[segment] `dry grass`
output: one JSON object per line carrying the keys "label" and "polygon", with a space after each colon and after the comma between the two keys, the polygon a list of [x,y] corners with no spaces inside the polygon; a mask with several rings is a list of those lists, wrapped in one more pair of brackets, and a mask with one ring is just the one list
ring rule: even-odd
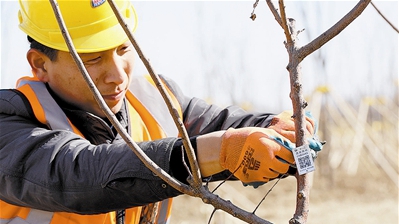
{"label": "dry grass", "polygon": [[[307,224],[366,223],[398,224],[398,189],[385,175],[382,171],[376,170],[377,177],[373,176],[365,169],[360,169],[356,176],[348,176],[343,172],[337,171],[327,175],[323,174],[320,168],[314,174],[314,183],[311,192],[311,197],[310,212]],[[295,209],[296,180],[293,176],[280,181],[272,191],[255,214],[273,223],[288,223]],[[174,202],[173,213],[171,223],[174,224],[206,224],[213,210],[213,206],[204,204],[199,198],[192,198],[188,196],[178,196]],[[273,182],[262,186],[256,190],[251,187],[243,187],[240,182],[227,183],[218,190],[218,194],[222,197],[231,201],[242,208],[252,212],[256,205],[271,187]],[[238,224],[243,222],[221,211],[217,211],[214,216],[211,223],[225,223]]]}

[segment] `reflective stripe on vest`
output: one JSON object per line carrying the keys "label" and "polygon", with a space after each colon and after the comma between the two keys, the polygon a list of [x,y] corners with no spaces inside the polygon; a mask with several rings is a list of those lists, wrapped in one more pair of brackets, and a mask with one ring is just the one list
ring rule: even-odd
{"label": "reflective stripe on vest", "polygon": [[[154,83],[147,78],[140,76],[134,78],[130,87],[131,92],[133,97],[136,97],[141,104],[146,108],[147,112],[150,112],[156,123],[160,125],[167,137],[168,136],[178,136],[178,130],[169,112],[168,108],[161,95],[157,88],[154,88]],[[172,98],[172,102],[175,99],[169,90],[167,88],[168,93]],[[129,101],[131,96],[128,93],[127,97]],[[179,104],[173,103],[177,106]],[[181,117],[181,111],[180,114]]]}
{"label": "reflective stripe on vest", "polygon": [[32,106],[33,111],[37,119],[42,123],[47,125],[50,129],[55,130],[59,129],[71,131],[77,133],[82,136],[82,134],[70,123],[65,114],[56,102],[48,91],[44,83],[37,81],[35,81],[20,79],[17,86],[18,90],[22,92],[28,99]]}
{"label": "reflective stripe on vest", "polygon": [[0,219],[0,224],[45,224],[49,224],[52,218],[54,213],[52,212],[43,211],[34,209],[30,209],[29,212],[26,217],[18,217],[7,219]]}
{"label": "reflective stripe on vest", "polygon": [[[178,132],[170,114],[164,111],[168,111],[167,107],[161,95],[154,85],[143,77],[134,77],[131,88],[132,92],[128,92],[126,96],[129,102],[129,113],[131,117],[135,113],[140,119],[144,118],[141,123],[151,136],[140,136],[147,139],[134,139],[135,141],[152,140],[169,136],[177,136]],[[1,211],[0,212],[0,223],[17,224],[21,223],[26,224],[53,224],[66,223],[70,224],[79,223],[99,223],[110,224],[115,223],[115,212],[96,215],[80,215],[72,213],[60,212],[49,212],[26,208],[12,205],[0,200]],[[51,96],[45,85],[34,78],[23,78],[19,80],[18,89],[28,98],[37,119],[51,129],[59,129],[71,131],[83,136],[70,122],[62,110]],[[163,201],[157,202],[156,223],[161,224],[169,224],[172,199],[166,199]],[[125,223],[129,224],[138,224],[140,219],[141,207],[126,209]],[[171,91],[167,89],[177,109],[181,117],[181,108]],[[134,130],[138,124],[131,123],[132,130]],[[142,108],[137,111],[136,108]]]}

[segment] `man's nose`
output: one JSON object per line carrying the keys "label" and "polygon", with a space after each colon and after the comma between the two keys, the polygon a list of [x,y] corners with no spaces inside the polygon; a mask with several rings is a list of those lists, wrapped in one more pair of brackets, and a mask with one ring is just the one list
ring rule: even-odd
{"label": "man's nose", "polygon": [[106,73],[104,80],[105,83],[112,83],[119,84],[123,83],[127,76],[125,69],[126,66],[124,61],[120,58],[118,56],[114,56],[107,64]]}

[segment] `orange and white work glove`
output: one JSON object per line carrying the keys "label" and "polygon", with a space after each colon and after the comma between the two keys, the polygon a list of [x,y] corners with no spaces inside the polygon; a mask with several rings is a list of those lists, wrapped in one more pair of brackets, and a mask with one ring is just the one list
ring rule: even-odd
{"label": "orange and white work glove", "polygon": [[[275,116],[272,120],[268,128],[272,129],[287,138],[294,143],[296,142],[295,135],[295,125],[292,111],[287,110]],[[320,151],[322,148],[322,144],[319,140],[317,136],[317,123],[313,116],[312,116],[310,112],[305,112],[306,124],[306,131],[305,135],[309,145],[309,147],[315,151]]]}
{"label": "orange and white work glove", "polygon": [[235,129],[231,128],[226,131],[222,138],[221,151],[219,161],[222,167],[229,170],[231,172],[246,185],[259,186],[259,183],[265,183],[272,179],[277,177],[281,174],[285,174],[288,172],[290,165],[293,165],[295,161],[291,150],[295,147],[293,143],[272,129],[255,127],[247,127],[245,128]]}
{"label": "orange and white work glove", "polygon": [[[292,142],[295,142],[295,125],[293,117],[293,112],[289,110],[288,110],[278,114],[272,119],[268,128],[274,129],[277,132],[287,138]],[[312,136],[315,131],[315,122],[312,118],[308,116],[308,112],[305,117],[306,117],[306,131],[305,136]]]}

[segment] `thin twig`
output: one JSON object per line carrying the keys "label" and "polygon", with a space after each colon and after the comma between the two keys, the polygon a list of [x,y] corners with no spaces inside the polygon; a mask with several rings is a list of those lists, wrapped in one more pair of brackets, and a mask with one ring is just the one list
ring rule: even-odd
{"label": "thin twig", "polygon": [[281,20],[281,25],[284,31],[286,37],[287,43],[293,42],[292,41],[291,34],[288,28],[286,16],[284,2],[283,0],[279,0],[279,5]]}
{"label": "thin twig", "polygon": [[213,217],[217,210],[215,207],[212,212],[208,221],[208,224],[210,224]]}
{"label": "thin twig", "polygon": [[395,27],[382,13],[376,6],[373,2],[373,1],[370,2],[371,4],[380,15],[398,34],[399,32],[398,28]]}
{"label": "thin twig", "polygon": [[253,20],[257,19],[256,18],[255,9],[257,7],[259,0],[256,0],[254,4],[253,5],[253,12],[252,10],[250,18]]}
{"label": "thin twig", "polygon": [[275,19],[282,28],[282,25],[283,27],[282,22],[280,15],[279,16],[278,12],[273,3],[271,0],[266,0],[266,2]]}
{"label": "thin twig", "polygon": [[182,137],[184,146],[187,154],[191,169],[191,173],[193,176],[193,182],[195,186],[192,187],[198,188],[202,186],[201,177],[199,166],[197,162],[195,154],[188,135],[183,123],[176,108],[172,103],[172,101],[164,86],[160,80],[159,76],[155,73],[153,68],[149,61],[144,55],[144,54],[134,37],[128,24],[124,20],[122,16],[113,1],[114,0],[108,0],[108,2],[115,14],[118,20],[128,37],[132,44],[134,45],[135,49],[156,85],[164,100],[175,123]]}
{"label": "thin twig", "polygon": [[233,172],[225,179],[215,187],[212,191],[213,194],[222,184],[223,184],[232,177],[234,176],[234,172],[235,173],[240,169],[242,164],[241,164],[236,168],[237,169]]}
{"label": "thin twig", "polygon": [[190,170],[190,169],[187,164],[185,160],[185,156],[184,151],[185,151],[183,146],[181,146],[182,160],[182,162],[184,166],[188,173],[192,172]]}
{"label": "thin twig", "polygon": [[282,176],[277,179],[277,180],[267,192],[265,195],[258,204],[255,208],[253,212],[251,213],[255,214],[256,211],[266,198],[273,189],[281,179],[285,177],[287,175],[282,175]]}

